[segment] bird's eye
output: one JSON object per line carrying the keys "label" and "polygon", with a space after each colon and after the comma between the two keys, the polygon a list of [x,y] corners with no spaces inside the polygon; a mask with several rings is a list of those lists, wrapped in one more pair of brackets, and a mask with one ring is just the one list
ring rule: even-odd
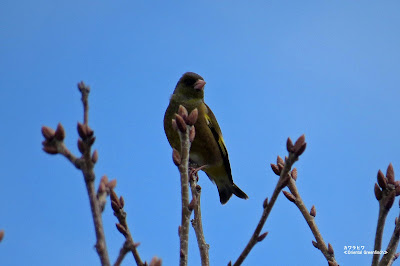
{"label": "bird's eye", "polygon": [[192,79],[186,79],[185,82],[186,85],[189,86],[193,86],[195,84],[196,80]]}

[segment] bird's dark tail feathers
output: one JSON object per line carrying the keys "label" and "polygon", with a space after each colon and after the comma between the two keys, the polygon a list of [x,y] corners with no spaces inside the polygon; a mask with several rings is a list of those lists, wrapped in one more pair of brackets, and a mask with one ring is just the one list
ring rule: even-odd
{"label": "bird's dark tail feathers", "polygon": [[233,194],[234,194],[238,197],[244,199],[248,199],[248,196],[238,187],[234,184],[233,185]]}
{"label": "bird's dark tail feathers", "polygon": [[248,197],[241,189],[234,184],[233,185],[227,186],[218,186],[218,190],[221,204],[223,204],[227,203],[231,196],[234,194],[238,197],[243,199],[247,199]]}

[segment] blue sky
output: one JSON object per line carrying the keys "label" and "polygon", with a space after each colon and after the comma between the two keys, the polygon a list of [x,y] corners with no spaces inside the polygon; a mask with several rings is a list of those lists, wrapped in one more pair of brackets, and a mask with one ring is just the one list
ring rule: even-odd
{"label": "blue sky", "polygon": [[[378,210],[373,191],[377,171],[392,162],[396,173],[400,169],[398,136],[400,105],[400,31],[399,2],[299,1],[210,1],[191,3],[172,1],[6,1],[0,9],[0,116],[2,124],[0,162],[2,173],[0,191],[0,227],[7,233],[0,247],[1,265],[98,265],[99,261],[94,249],[95,238],[88,201],[81,173],[60,156],[50,156],[41,151],[41,126],[63,124],[67,132],[66,143],[74,153],[78,154],[76,123],[82,120],[82,108],[76,84],[83,79],[91,87],[89,120],[97,138],[94,148],[99,150],[99,161],[95,168],[97,176],[107,175],[118,180],[117,193],[125,198],[128,221],[135,241],[142,242],[139,251],[143,259],[150,261],[153,256],[161,257],[165,265],[176,265],[179,258],[179,242],[177,231],[180,219],[179,177],[162,126],[163,115],[177,80],[186,70],[198,73],[206,79],[205,100],[218,118],[229,153],[234,182],[250,197],[247,201],[235,198],[221,207],[216,188],[204,174],[200,174],[204,231],[210,250],[211,265],[224,265],[237,258],[253,231],[261,214],[263,198],[271,195],[277,179],[268,166],[279,155],[284,156],[287,136],[295,139],[304,133],[308,144],[306,151],[295,165],[298,169],[298,188],[307,206],[317,208],[317,223],[325,240],[333,245],[338,263],[345,265],[369,265],[372,259],[369,255],[344,255],[344,245],[360,245],[372,251]],[[324,256],[310,244],[314,238],[297,208],[281,194],[264,228],[270,235],[250,253],[244,265],[325,265]],[[109,204],[103,216],[111,260],[114,261],[124,239],[115,229],[115,220]],[[190,234],[190,265],[199,265],[200,260],[193,230]],[[385,247],[393,229],[398,210],[396,202],[389,216],[384,239]],[[123,265],[132,265],[134,259],[129,255]]]}

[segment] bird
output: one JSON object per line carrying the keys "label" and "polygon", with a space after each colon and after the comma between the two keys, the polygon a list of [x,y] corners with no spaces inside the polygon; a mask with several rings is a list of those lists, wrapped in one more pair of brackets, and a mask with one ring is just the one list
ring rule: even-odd
{"label": "bird", "polygon": [[179,151],[180,149],[180,141],[179,136],[172,126],[172,120],[175,119],[175,115],[178,111],[180,105],[184,106],[189,113],[197,107],[198,113],[198,119],[194,125],[196,133],[189,152],[189,164],[198,166],[209,178],[217,186],[221,204],[226,204],[233,194],[242,199],[246,199],[249,197],[239,187],[234,184],[232,176],[228,153],[222,134],[221,130],[215,116],[204,100],[204,87],[206,83],[201,76],[193,72],[185,72],[177,83],[170,100],[164,116],[164,130],[171,147]]}

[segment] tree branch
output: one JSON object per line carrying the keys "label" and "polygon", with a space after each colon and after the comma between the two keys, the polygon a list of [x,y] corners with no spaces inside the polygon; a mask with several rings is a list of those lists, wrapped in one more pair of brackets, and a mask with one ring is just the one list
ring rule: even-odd
{"label": "tree branch", "polygon": [[400,225],[399,218],[400,220],[400,215],[396,218],[395,223],[395,228],[390,241],[386,250],[388,253],[384,255],[379,263],[379,266],[392,265],[394,261],[398,258],[400,254],[399,253],[395,254],[395,252],[397,249],[399,243],[400,235]]}
{"label": "tree branch", "polygon": [[397,247],[399,239],[398,222],[398,218],[397,220],[395,229],[388,247],[388,253],[383,256],[381,262],[379,262],[381,247],[382,249],[382,238],[385,224],[388,213],[394,202],[396,196],[400,195],[400,185],[399,181],[395,181],[393,165],[390,163],[387,169],[386,176],[379,169],[377,176],[377,183],[375,183],[374,190],[375,196],[379,203],[379,210],[377,226],[375,237],[374,251],[378,251],[373,255],[372,266],[383,265],[390,265],[385,263],[387,262],[394,261],[395,257],[394,253]]}
{"label": "tree branch", "polygon": [[278,156],[277,165],[271,164],[272,169],[274,173],[280,176],[269,203],[267,197],[262,205],[264,209],[262,215],[258,224],[248,243],[236,261],[233,265],[236,266],[241,265],[248,255],[252,249],[257,243],[262,241],[266,236],[267,232],[260,235],[262,229],[282,189],[288,184],[290,178],[289,173],[293,164],[297,161],[299,157],[304,151],[306,147],[305,138],[303,134],[296,142],[293,146],[292,141],[288,137],[287,144],[287,148],[289,155],[285,162]]}
{"label": "tree branch", "polygon": [[[317,241],[312,244],[320,250],[330,264],[328,265],[338,265],[334,257],[334,251],[332,246],[328,243],[327,247],[315,221],[316,210],[314,205],[309,213],[300,195],[296,186],[295,180],[297,179],[297,170],[293,169],[292,173],[292,177],[287,185],[291,193],[285,194],[288,198],[288,199],[294,203],[300,211],[305,219],[312,232],[314,236]],[[290,197],[289,194],[294,197],[293,198],[289,198]]]}
{"label": "tree branch", "polygon": [[120,265],[125,256],[128,252],[132,252],[132,254],[138,266],[142,266],[146,265],[141,259],[139,254],[137,248],[141,243],[135,243],[128,227],[126,219],[126,213],[123,209],[124,205],[124,200],[122,196],[119,199],[116,194],[112,188],[110,192],[111,204],[112,208],[114,212],[114,214],[117,218],[119,222],[116,226],[118,230],[126,239],[121,249],[117,261],[113,264],[116,266]]}
{"label": "tree branch", "polygon": [[194,139],[195,135],[195,130],[194,125],[197,120],[198,114],[197,108],[191,111],[189,116],[186,108],[181,105],[179,107],[178,113],[172,121],[173,128],[178,133],[180,140],[181,150],[180,154],[177,150],[173,149],[173,161],[178,168],[180,173],[181,185],[181,191],[182,211],[181,224],[178,231],[180,239],[180,266],[186,266],[188,259],[188,250],[189,228],[191,211],[189,208],[189,177],[188,173],[189,169],[189,154],[191,143]]}
{"label": "tree branch", "polygon": [[102,221],[100,204],[97,199],[94,183],[95,179],[94,167],[97,155],[91,155],[91,147],[95,141],[94,132],[88,125],[88,109],[89,111],[88,98],[90,88],[80,81],[78,88],[82,95],[82,101],[84,109],[84,124],[78,123],[78,131],[80,138],[78,141],[78,147],[82,155],[78,160],[65,146],[63,142],[65,135],[65,131],[61,124],[58,124],[56,131],[48,127],[42,127],[42,133],[46,140],[42,142],[44,151],[50,154],[61,154],[65,157],[76,167],[81,170],[84,177],[85,183],[87,189],[96,235],[96,242],[95,246],[102,264],[106,266],[110,265],[106,244],[104,231]]}
{"label": "tree branch", "polygon": [[191,220],[192,226],[195,232],[200,253],[201,261],[202,266],[209,266],[209,245],[206,243],[203,231],[201,213],[200,199],[201,193],[201,187],[197,183],[198,178],[197,173],[195,175],[191,175],[190,180],[190,184],[192,195],[192,201],[189,206],[193,205],[194,213],[194,219]]}

